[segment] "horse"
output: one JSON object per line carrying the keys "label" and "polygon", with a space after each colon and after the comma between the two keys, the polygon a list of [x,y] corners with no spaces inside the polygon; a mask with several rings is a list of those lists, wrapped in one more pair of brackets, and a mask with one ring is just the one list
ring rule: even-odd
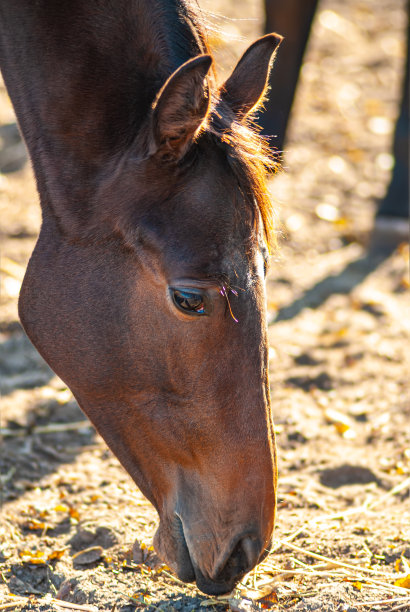
{"label": "horse", "polygon": [[42,227],[26,272],[19,299],[19,316],[28,337],[54,371],[71,389],[80,406],[159,515],[160,523],[153,542],[157,552],[182,581],[195,583],[206,594],[226,593],[267,554],[273,533],[276,502],[276,452],[269,391],[264,273],[274,235],[273,214],[265,183],[266,170],[274,165],[260,136],[251,127],[251,117],[266,96],[268,74],[281,37],[273,34],[263,36],[248,48],[225,83],[217,86],[200,9],[190,0],[73,0],[69,3],[50,0],[0,0],[1,70],[32,161],[42,208]]}

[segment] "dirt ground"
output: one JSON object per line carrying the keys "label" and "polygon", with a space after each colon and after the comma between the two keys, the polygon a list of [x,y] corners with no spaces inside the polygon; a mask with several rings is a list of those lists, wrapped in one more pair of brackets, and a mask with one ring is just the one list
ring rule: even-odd
{"label": "dirt ground", "polygon": [[[17,298],[22,276],[39,228],[40,213],[32,175],[12,124],[13,113],[3,87],[0,91],[0,168],[0,207],[2,251],[0,353],[3,440],[1,449],[0,610],[49,611],[76,610],[130,612],[134,610],[278,610],[358,612],[364,610],[410,610],[410,496],[409,311],[408,245],[402,244],[391,253],[369,252],[366,247],[378,200],[383,197],[392,171],[391,142],[397,112],[404,58],[405,5],[403,0],[323,0],[319,7],[295,105],[287,150],[286,169],[269,184],[282,229],[281,249],[272,262],[268,278],[269,337],[273,407],[278,437],[280,479],[277,526],[273,552],[229,598],[209,598],[179,581],[159,561],[150,545],[157,521],[157,515],[86,420],[64,385],[47,367],[25,337],[17,320]],[[261,32],[262,6],[259,0],[207,0],[200,4],[212,12],[210,35],[223,75],[250,41]]]}

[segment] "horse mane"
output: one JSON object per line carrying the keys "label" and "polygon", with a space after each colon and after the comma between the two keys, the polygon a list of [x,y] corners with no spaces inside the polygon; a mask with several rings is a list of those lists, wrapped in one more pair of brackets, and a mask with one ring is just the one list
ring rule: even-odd
{"label": "horse mane", "polygon": [[259,133],[259,129],[253,121],[251,116],[240,122],[236,121],[232,111],[220,98],[210,114],[206,131],[212,135],[217,145],[224,151],[229,164],[238,182],[240,190],[253,213],[254,222],[258,223],[261,218],[267,245],[270,253],[276,247],[276,233],[275,212],[267,188],[267,179],[269,175],[277,171],[280,166],[277,155],[270,147],[266,139]]}

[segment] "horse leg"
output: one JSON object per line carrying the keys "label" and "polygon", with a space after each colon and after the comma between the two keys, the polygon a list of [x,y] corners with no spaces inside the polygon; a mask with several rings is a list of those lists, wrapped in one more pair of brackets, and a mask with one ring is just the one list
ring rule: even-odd
{"label": "horse leg", "polygon": [[[393,146],[393,154],[395,162],[391,181],[388,188],[386,195],[381,203],[377,213],[377,217],[396,217],[407,218],[409,210],[409,119],[409,106],[410,102],[409,97],[409,72],[410,68],[409,53],[409,47],[410,29],[408,24],[407,37],[407,56],[404,77],[402,97],[400,111],[395,130]],[[408,20],[410,20],[410,1],[408,4]]]}
{"label": "horse leg", "polygon": [[273,67],[270,80],[271,89],[268,100],[265,105],[265,109],[260,115],[258,121],[262,129],[263,134],[271,137],[271,144],[280,151],[283,149],[286,129],[293,101],[301,65],[318,0],[285,0],[265,0],[265,32],[277,31],[285,37],[280,53],[280,60]]}

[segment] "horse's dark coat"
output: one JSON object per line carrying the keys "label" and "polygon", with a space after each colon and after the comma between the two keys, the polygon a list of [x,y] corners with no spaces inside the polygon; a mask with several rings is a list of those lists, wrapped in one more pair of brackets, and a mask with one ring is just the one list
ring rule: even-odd
{"label": "horse's dark coat", "polygon": [[[0,0],[1,66],[33,163],[43,211],[43,225],[25,277],[19,303],[21,319],[29,337],[58,375],[70,386],[79,404],[159,513],[161,521],[155,540],[157,549],[183,580],[196,580],[200,588],[209,593],[225,592],[262,557],[272,535],[275,510],[276,464],[268,385],[263,264],[266,249],[264,237],[272,233],[272,215],[264,187],[263,170],[267,160],[257,136],[246,127],[246,117],[264,96],[270,60],[281,37],[264,36],[247,51],[226,84],[218,91],[208,71],[212,62],[193,6],[184,0],[73,0],[68,3],[46,0]],[[174,288],[196,292],[207,306],[203,316],[193,316],[176,307]]]}

